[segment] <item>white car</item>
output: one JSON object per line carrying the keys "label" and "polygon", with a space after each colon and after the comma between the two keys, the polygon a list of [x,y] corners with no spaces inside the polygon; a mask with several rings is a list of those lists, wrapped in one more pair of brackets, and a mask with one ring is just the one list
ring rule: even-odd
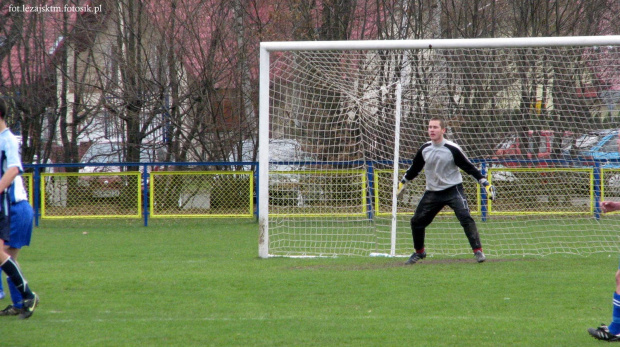
{"label": "white car", "polygon": [[[307,203],[310,198],[307,194],[302,194],[301,184],[300,182],[303,178],[301,174],[295,174],[295,171],[300,171],[306,169],[304,165],[297,165],[292,163],[299,162],[314,162],[316,160],[303,150],[301,145],[297,140],[291,139],[271,139],[269,143],[270,162],[275,164],[270,164],[270,174],[269,178],[270,192],[270,204],[279,205],[291,205],[302,206]],[[250,140],[245,140],[242,145],[242,154],[240,162],[252,162],[254,158],[254,150],[255,146],[254,142]],[[232,154],[228,157],[231,162],[235,161],[235,155]],[[250,166],[244,166],[244,170],[250,170]],[[256,157],[258,157],[258,150],[256,150]]]}
{"label": "white car", "polygon": [[[93,197],[100,198],[110,198],[119,197],[122,188],[128,186],[129,182],[126,176],[114,175],[120,172],[125,171],[125,167],[113,165],[108,166],[100,165],[93,166],[84,166],[78,171],[81,173],[100,173],[102,175],[92,176],[82,176],[78,182],[80,187],[91,187]],[[109,141],[93,143],[85,153],[81,159],[81,163],[86,164],[105,164],[122,163],[126,162],[121,142]],[[142,148],[140,155],[140,163],[154,162],[163,156],[163,148],[151,151]],[[106,173],[110,173],[110,175],[103,175]]]}

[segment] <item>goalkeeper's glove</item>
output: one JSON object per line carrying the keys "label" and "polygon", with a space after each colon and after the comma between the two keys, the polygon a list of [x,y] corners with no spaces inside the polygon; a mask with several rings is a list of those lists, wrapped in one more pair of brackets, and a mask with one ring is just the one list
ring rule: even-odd
{"label": "goalkeeper's glove", "polygon": [[487,195],[488,199],[489,199],[492,201],[494,201],[496,197],[496,192],[495,187],[488,182],[486,178],[483,178],[479,180],[479,183],[485,188]]}
{"label": "goalkeeper's glove", "polygon": [[402,197],[405,187],[407,183],[407,181],[402,181],[400,182],[399,183],[397,193],[397,197],[400,198]]}

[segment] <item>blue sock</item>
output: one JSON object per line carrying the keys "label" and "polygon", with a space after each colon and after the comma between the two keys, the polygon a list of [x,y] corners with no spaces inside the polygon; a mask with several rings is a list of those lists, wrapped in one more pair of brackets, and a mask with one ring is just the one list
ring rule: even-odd
{"label": "blue sock", "polygon": [[620,334],[620,294],[614,292],[613,300],[612,323],[608,326],[610,334],[616,335]]}
{"label": "blue sock", "polygon": [[7,282],[9,290],[11,295],[11,299],[15,308],[22,308],[23,306],[23,298],[20,292],[19,291],[10,279],[11,278],[7,278]]}
{"label": "blue sock", "polygon": [[0,274],[0,292],[1,292],[5,291],[3,289],[3,285],[1,271]]}

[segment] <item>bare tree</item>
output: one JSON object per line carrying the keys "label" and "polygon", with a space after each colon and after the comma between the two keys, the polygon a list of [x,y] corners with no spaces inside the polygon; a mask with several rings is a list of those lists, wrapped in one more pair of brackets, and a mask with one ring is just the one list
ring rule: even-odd
{"label": "bare tree", "polygon": [[[233,93],[235,89],[235,52],[236,40],[232,28],[232,10],[226,2],[214,1],[176,1],[176,11],[170,13],[169,22],[178,26],[176,30],[170,32],[169,40],[177,42],[171,52],[181,64],[184,88],[175,96],[175,109],[183,109],[182,113],[172,113],[170,119],[172,126],[172,152],[176,160],[185,161],[191,160],[214,161],[226,160],[232,149],[232,139],[244,130],[239,124],[240,114],[232,105],[244,105],[243,100],[236,99]],[[207,24],[199,18],[212,18]]]}
{"label": "bare tree", "polygon": [[[141,153],[154,151],[156,147],[164,146],[161,135],[168,106],[166,102],[170,96],[166,43],[161,40],[161,35],[148,16],[148,4],[142,1],[128,0],[124,1],[105,1],[109,18],[104,32],[100,32],[94,55],[98,56],[94,89],[99,91],[100,95],[99,101],[114,133],[108,136],[113,140],[123,144],[121,156],[127,162],[137,163],[141,161]],[[137,167],[128,167],[127,170],[137,170]]]}
{"label": "bare tree", "polygon": [[25,13],[18,11],[11,11],[10,6],[21,6],[23,1],[1,1],[0,6],[2,21],[0,36],[0,97],[6,99],[12,110],[13,119],[8,121],[22,137],[22,160],[26,163],[34,162],[45,163],[52,153],[52,142],[54,131],[48,131],[46,124],[54,126],[55,122],[54,112],[56,101],[56,93],[55,76],[52,63],[52,57],[48,53],[46,44],[54,40],[54,31],[48,28],[49,23],[42,13]]}
{"label": "bare tree", "polygon": [[[55,58],[53,61],[56,67],[58,95],[58,106],[57,110],[60,140],[63,148],[62,159],[64,163],[78,163],[81,158],[80,143],[83,139],[83,135],[92,124],[94,115],[97,111],[99,106],[99,99],[97,94],[93,94],[93,79],[91,71],[97,64],[93,47],[96,34],[104,25],[107,17],[103,16],[96,16],[88,12],[75,13],[73,17],[69,11],[63,11],[60,24],[61,34],[58,38],[54,51]],[[64,1],[64,5],[78,5],[74,2]],[[68,171],[77,171],[78,167],[67,168]]]}
{"label": "bare tree", "polygon": [[[572,91],[583,88],[591,78],[585,74],[570,76],[569,71],[584,71],[584,55],[567,54],[567,49],[542,49],[524,48],[513,51],[510,59],[500,56],[496,50],[480,50],[468,53],[478,59],[465,61],[459,58],[460,53],[450,55],[454,57],[450,67],[460,77],[457,82],[463,85],[463,90],[458,95],[458,102],[453,102],[455,114],[468,118],[468,122],[474,125],[467,133],[472,139],[465,139],[465,146],[481,142],[473,140],[483,138],[486,134],[475,129],[485,129],[484,118],[480,112],[491,115],[495,121],[503,121],[504,127],[520,134],[522,144],[526,144],[529,130],[550,129],[560,133],[566,130],[579,131],[576,124],[594,123],[596,118],[592,116],[593,100],[576,99]],[[462,1],[442,0],[440,4],[442,11],[442,32],[445,37],[458,38],[555,36],[578,35],[595,35],[609,32],[602,31],[606,24],[606,15],[613,12],[613,1],[601,0],[589,2],[578,2],[547,0],[539,0],[515,2],[500,2],[488,0]],[[518,96],[520,103],[516,109],[500,109],[496,107],[499,93],[506,91],[507,87],[498,85],[493,73],[517,79],[519,90],[511,90],[512,95]],[[544,107],[547,100],[551,100],[553,108]],[[484,109],[477,107],[469,107],[469,105],[483,105]],[[451,100],[457,101],[456,95],[452,95]]]}
{"label": "bare tree", "polygon": [[[10,5],[18,6],[25,2],[0,0],[1,9],[0,56],[3,72],[0,76],[0,94],[11,101],[22,126],[24,160],[44,160],[51,154],[54,135],[63,147],[63,162],[78,162],[80,141],[99,136],[115,138],[124,144],[124,159],[137,163],[144,148],[165,147],[167,156],[163,159],[181,161],[242,159],[243,143],[257,140],[257,121],[258,49],[260,41],[491,37],[615,34],[618,30],[613,20],[619,2],[612,0],[577,1],[537,0],[521,2],[482,0],[467,1],[457,0],[333,0],[313,1],[291,0],[169,0],[148,1],[140,0],[93,0],[92,6],[103,5],[105,15],[29,14],[4,10]],[[591,86],[600,90],[606,88],[595,71],[562,83],[555,78],[568,69],[589,67],[586,54],[581,60],[567,61],[561,52],[523,50],[518,52],[511,71],[496,71],[490,66],[500,64],[494,51],[467,52],[484,58],[477,62],[466,61],[457,53],[450,60],[440,53],[430,56],[417,52],[397,53],[379,52],[386,67],[383,77],[387,85],[406,74],[414,88],[404,93],[411,108],[406,110],[405,126],[420,127],[420,116],[446,111],[455,120],[464,117],[483,123],[481,110],[470,105],[489,105],[487,110],[516,129],[523,130],[534,119],[542,119],[541,128],[550,126],[559,131],[578,120],[591,119],[592,100],[580,100],[568,109],[571,90]],[[310,118],[302,120],[314,126],[303,130],[317,133],[347,131],[347,122],[359,122],[341,117],[338,92],[317,91],[323,107],[336,125],[324,129]],[[519,81],[520,106],[514,110],[499,110],[492,107],[502,89],[490,75],[511,72]],[[552,99],[556,109],[543,109],[541,116],[531,114],[542,89],[543,97]],[[389,114],[394,102],[394,89],[382,94],[382,114]],[[427,79],[439,73],[448,83],[443,93]],[[341,146],[343,154],[347,152],[350,144],[333,142],[323,146]],[[434,104],[424,101],[440,93],[445,97]],[[58,4],[78,4],[73,0],[57,0]],[[55,35],[46,30],[51,26],[58,28]],[[489,78],[473,78],[474,72]],[[461,91],[454,87],[458,83],[465,85]],[[390,147],[389,139],[383,139],[383,145]],[[404,139],[413,144],[420,139]],[[382,120],[388,126],[391,119]]]}

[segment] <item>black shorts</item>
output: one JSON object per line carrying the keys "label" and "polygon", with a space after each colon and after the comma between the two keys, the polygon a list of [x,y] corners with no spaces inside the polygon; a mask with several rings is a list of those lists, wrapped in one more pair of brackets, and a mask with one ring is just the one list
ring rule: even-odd
{"label": "black shorts", "polygon": [[6,215],[5,217],[4,211],[0,211],[0,239],[4,240],[6,244],[6,242],[10,241],[10,220]]}

